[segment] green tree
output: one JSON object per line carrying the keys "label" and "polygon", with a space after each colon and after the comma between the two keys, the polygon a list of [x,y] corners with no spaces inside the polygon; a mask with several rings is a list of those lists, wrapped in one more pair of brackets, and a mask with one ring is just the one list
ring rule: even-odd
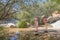
{"label": "green tree", "polygon": [[0,3],[0,20],[4,20],[5,19],[13,17],[12,18],[14,17],[14,13],[16,13],[15,9],[13,9],[14,7],[12,6],[18,2],[18,0],[4,0],[7,2],[5,2],[1,0]]}
{"label": "green tree", "polygon": [[52,0],[50,1],[54,1],[58,3],[59,4],[60,4],[60,0]]}
{"label": "green tree", "polygon": [[18,15],[17,13],[18,18],[23,19],[29,19],[31,16],[31,14],[26,11],[20,11]]}
{"label": "green tree", "polygon": [[[37,16],[46,15],[46,16],[50,16],[53,11],[55,11],[55,10],[60,10],[60,5],[55,1],[48,0],[44,2],[38,2],[39,0],[34,0],[33,2],[32,0],[25,0],[25,1],[24,0],[20,0],[20,12],[18,13],[20,19],[28,19],[28,18],[32,19],[38,16]],[[21,13],[20,15],[19,13]],[[31,3],[33,3],[31,4]],[[25,2],[26,2],[26,3]],[[31,3],[30,2],[31,2]],[[21,12],[22,12],[22,13]],[[22,16],[23,15],[23,16]]]}

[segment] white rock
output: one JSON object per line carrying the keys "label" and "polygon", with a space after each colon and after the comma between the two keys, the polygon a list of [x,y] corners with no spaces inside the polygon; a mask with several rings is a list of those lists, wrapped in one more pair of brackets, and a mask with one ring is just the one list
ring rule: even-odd
{"label": "white rock", "polygon": [[50,24],[54,27],[52,28],[60,28],[60,20],[58,20],[57,22]]}
{"label": "white rock", "polygon": [[16,25],[12,23],[8,23],[7,27],[8,25],[8,27],[12,26],[16,26]]}

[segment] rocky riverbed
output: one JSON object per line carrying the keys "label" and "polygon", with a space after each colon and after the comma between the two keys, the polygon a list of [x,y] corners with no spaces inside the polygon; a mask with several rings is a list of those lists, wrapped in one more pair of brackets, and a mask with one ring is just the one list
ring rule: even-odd
{"label": "rocky riverbed", "polygon": [[[19,31],[18,38],[18,40],[60,40],[60,31],[58,30],[54,30],[50,29],[49,31],[48,29],[48,33],[46,30],[40,30],[37,32],[33,31],[35,30],[29,31]],[[10,36],[15,34],[15,32],[10,33],[9,34],[6,30],[4,34],[3,32],[4,36],[3,34],[4,38],[3,40],[9,40],[9,38]],[[1,39],[0,38],[0,40],[1,40]]]}
{"label": "rocky riverbed", "polygon": [[[21,40],[60,40],[60,33],[56,31],[53,32],[47,32],[45,31],[45,32],[34,32],[34,31],[31,31],[31,32],[25,32],[25,33],[22,33],[22,35],[20,35],[21,36]],[[23,35],[24,34],[24,35]]]}

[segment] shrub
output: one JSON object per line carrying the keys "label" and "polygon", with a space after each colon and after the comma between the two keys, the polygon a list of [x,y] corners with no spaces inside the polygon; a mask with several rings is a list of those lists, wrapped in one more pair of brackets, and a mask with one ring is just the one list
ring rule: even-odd
{"label": "shrub", "polygon": [[4,27],[0,26],[0,39],[3,40],[4,39],[3,32],[2,33],[3,28]]}
{"label": "shrub", "polygon": [[34,22],[34,19],[31,19],[30,24],[32,25],[36,24]]}
{"label": "shrub", "polygon": [[21,28],[27,28],[27,23],[26,22],[28,21],[24,20],[22,22],[21,20],[18,24],[18,27]]}
{"label": "shrub", "polygon": [[2,28],[4,27],[0,26],[0,31],[4,29]]}

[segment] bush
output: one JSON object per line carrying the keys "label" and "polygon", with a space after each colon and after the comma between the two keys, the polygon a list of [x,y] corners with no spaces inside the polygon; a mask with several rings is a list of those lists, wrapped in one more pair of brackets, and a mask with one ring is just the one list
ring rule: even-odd
{"label": "bush", "polygon": [[28,21],[24,20],[22,21],[20,21],[18,25],[19,28],[27,28],[27,23],[26,22]]}
{"label": "bush", "polygon": [[0,31],[4,29],[3,28],[1,25],[0,30]]}
{"label": "bush", "polygon": [[34,19],[31,19],[30,24],[32,25],[36,24],[34,22]]}
{"label": "bush", "polygon": [[3,30],[3,27],[1,25],[0,27],[0,39],[3,40],[4,39],[3,35],[3,31],[2,33]]}

